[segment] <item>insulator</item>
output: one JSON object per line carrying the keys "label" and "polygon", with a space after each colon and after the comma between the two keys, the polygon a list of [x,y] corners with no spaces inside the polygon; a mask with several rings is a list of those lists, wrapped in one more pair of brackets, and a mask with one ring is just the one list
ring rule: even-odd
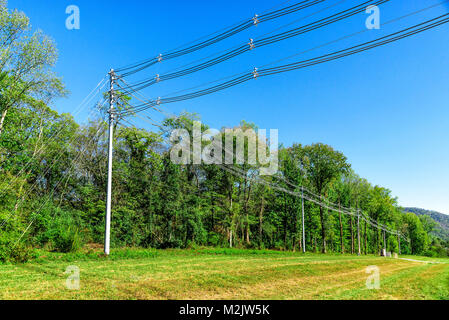
{"label": "insulator", "polygon": [[256,27],[259,23],[258,16],[256,13],[255,15],[252,19],[253,21],[253,23]]}
{"label": "insulator", "polygon": [[250,46],[250,50],[253,50],[255,47],[254,40],[251,38],[249,43],[247,44]]}
{"label": "insulator", "polygon": [[259,76],[258,71],[257,73],[258,68],[254,68],[254,71],[252,72],[253,76],[255,79]]}

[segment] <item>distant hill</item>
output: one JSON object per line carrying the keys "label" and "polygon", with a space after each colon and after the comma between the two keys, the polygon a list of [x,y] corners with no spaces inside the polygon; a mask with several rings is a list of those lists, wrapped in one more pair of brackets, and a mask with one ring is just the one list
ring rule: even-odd
{"label": "distant hill", "polygon": [[420,215],[425,215],[429,216],[438,223],[438,225],[434,231],[433,234],[444,240],[449,241],[449,215],[443,214],[435,211],[427,210],[419,208],[414,208],[408,207],[410,208],[404,208],[404,211],[414,213],[419,216]]}

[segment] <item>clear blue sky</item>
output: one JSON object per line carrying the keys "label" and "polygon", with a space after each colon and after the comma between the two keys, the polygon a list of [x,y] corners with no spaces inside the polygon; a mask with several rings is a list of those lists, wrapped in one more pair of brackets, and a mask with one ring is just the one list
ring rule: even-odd
{"label": "clear blue sky", "polygon": [[[165,106],[171,112],[177,113],[183,110],[200,113],[204,122],[216,128],[236,125],[243,119],[257,124],[260,128],[279,129],[280,140],[287,146],[295,142],[306,144],[317,142],[329,144],[346,155],[356,172],[373,183],[389,188],[403,206],[416,206],[449,213],[449,141],[448,137],[449,119],[449,26],[447,25],[394,44],[340,60],[293,72],[256,80],[219,93],[194,100]],[[42,29],[56,40],[60,54],[56,72],[63,77],[71,94],[69,98],[57,101],[54,106],[59,112],[72,112],[111,67],[120,67],[158,54],[271,8],[285,0],[232,0],[198,1],[172,0],[161,1],[75,0],[9,0],[9,7],[23,10],[31,19],[33,27]],[[150,99],[240,72],[277,60],[363,29],[367,15],[361,14],[348,20],[272,46],[257,49],[237,58],[197,74],[155,86],[143,92]],[[254,38],[339,1],[327,0],[324,4],[251,29],[206,50],[152,67],[130,80],[134,81],[160,74],[189,62]],[[447,12],[449,5],[445,4],[426,12],[320,49],[286,61],[291,62],[371,39]],[[393,0],[381,7],[381,18],[383,22],[442,1],[438,0]],[[81,29],[69,31],[65,27],[66,7],[72,4],[79,6],[81,13]],[[284,31],[354,5],[358,1],[346,0],[331,10],[284,28]],[[76,119],[85,122],[86,112]],[[141,127],[147,126],[137,119],[133,119]]]}

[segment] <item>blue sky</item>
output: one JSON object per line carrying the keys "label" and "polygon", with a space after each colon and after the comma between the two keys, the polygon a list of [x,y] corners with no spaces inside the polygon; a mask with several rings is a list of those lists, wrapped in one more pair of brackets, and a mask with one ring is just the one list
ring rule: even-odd
{"label": "blue sky", "polygon": [[[415,206],[449,213],[449,142],[447,135],[449,124],[449,43],[448,38],[449,26],[446,25],[391,45],[340,60],[297,71],[255,80],[219,93],[189,101],[163,106],[168,112],[178,113],[184,110],[199,113],[204,122],[215,128],[237,125],[242,120],[256,123],[260,128],[279,129],[279,139],[285,144],[323,142],[344,153],[358,174],[373,183],[389,188],[403,206]],[[89,0],[9,0],[9,6],[24,11],[31,19],[34,28],[40,28],[56,40],[61,55],[55,71],[63,78],[72,95],[55,102],[54,108],[61,112],[72,112],[112,66],[115,68],[158,55],[185,43],[272,8],[285,0],[145,1]],[[257,49],[217,66],[187,77],[156,85],[143,92],[149,99],[198,85],[275,61],[364,29],[367,14],[360,14],[355,17],[307,34],[266,47]],[[323,4],[250,29],[205,50],[154,66],[128,80],[132,82],[161,74],[195,60],[259,37],[289,23],[294,23],[278,31],[285,31],[362,2],[351,0],[327,0]],[[370,40],[447,12],[449,7],[448,3],[397,22],[382,26],[380,30],[371,30],[337,43],[297,56],[286,63],[304,59]],[[392,0],[381,6],[381,23],[443,1],[439,0]],[[66,15],[65,10],[68,5],[77,5],[81,12],[81,30],[67,30],[65,26]],[[336,6],[312,17],[306,16],[332,4]],[[87,111],[76,117],[79,122],[86,121]],[[138,119],[130,120],[143,128],[149,126]],[[154,112],[154,119],[161,120],[163,116]]]}

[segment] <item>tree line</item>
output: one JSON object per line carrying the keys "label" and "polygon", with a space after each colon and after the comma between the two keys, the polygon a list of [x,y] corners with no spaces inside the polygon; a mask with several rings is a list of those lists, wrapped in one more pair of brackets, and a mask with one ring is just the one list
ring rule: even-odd
{"label": "tree line", "polygon": [[[103,242],[107,159],[107,125],[100,117],[83,125],[77,124],[71,115],[58,113],[51,108],[55,100],[68,95],[63,82],[52,71],[58,57],[54,41],[39,31],[32,32],[29,20],[22,12],[8,10],[4,0],[0,1],[0,261],[10,260],[23,261],[29,258],[35,248],[65,252],[80,250],[86,244]],[[236,175],[216,165],[176,165],[171,160],[167,133],[180,128],[190,130],[196,115],[184,113],[176,117],[168,117],[157,130],[117,125],[114,146],[112,212],[112,247],[184,248],[200,246],[259,248],[300,251],[303,247],[310,252],[325,252],[358,253],[357,218],[334,212],[293,195],[256,182],[251,178],[258,173],[255,165],[233,164],[242,174]],[[362,211],[374,221],[399,231],[409,240],[400,242],[397,236],[383,233],[364,221],[360,222],[361,253],[377,255],[384,246],[390,251],[410,254],[435,254],[447,254],[447,244],[430,235],[434,227],[433,221],[402,211],[389,189],[372,185],[353,171],[344,154],[323,143],[308,145],[297,143],[289,147],[279,146],[279,174],[286,179],[276,182],[287,190],[298,191],[293,185],[305,187],[320,196],[322,200]],[[242,121],[237,127],[243,130],[257,127],[253,124]],[[302,205],[305,211],[305,239],[302,234]]]}

